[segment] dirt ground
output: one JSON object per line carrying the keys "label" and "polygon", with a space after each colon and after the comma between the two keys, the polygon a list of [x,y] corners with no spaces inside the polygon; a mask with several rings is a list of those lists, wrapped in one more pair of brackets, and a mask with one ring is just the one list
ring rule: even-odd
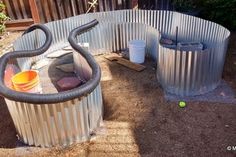
{"label": "dirt ground", "polygon": [[[103,71],[102,80],[102,87],[104,103],[104,124],[96,136],[91,141],[62,148],[47,148],[29,147],[17,141],[15,129],[5,103],[1,98],[0,109],[0,156],[96,156],[117,156],[121,157],[126,156],[135,156],[154,157],[158,156],[203,157],[208,156],[221,157],[236,156],[236,151],[228,151],[227,146],[236,146],[236,104],[226,104],[202,102],[187,102],[187,107],[182,109],[178,107],[178,102],[169,102],[164,99],[163,91],[156,79],[154,65],[151,61],[146,61],[147,69],[142,72],[135,72],[113,62],[108,61],[101,56],[96,57]],[[226,62],[223,77],[236,92],[236,33],[233,33]]]}
{"label": "dirt ground", "polygon": [[23,32],[10,32],[9,34],[7,33],[4,34],[0,40],[0,53],[1,55],[4,51],[4,53],[9,51],[11,47],[12,42],[19,37],[22,33]]}

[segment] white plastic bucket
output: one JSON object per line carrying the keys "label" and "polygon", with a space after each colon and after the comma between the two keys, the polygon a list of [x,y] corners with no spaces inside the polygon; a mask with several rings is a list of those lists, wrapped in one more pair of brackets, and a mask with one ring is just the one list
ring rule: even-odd
{"label": "white plastic bucket", "polygon": [[145,57],[145,49],[146,45],[144,40],[131,40],[129,43],[129,58],[131,62],[137,63],[141,64],[139,63],[144,63]]}

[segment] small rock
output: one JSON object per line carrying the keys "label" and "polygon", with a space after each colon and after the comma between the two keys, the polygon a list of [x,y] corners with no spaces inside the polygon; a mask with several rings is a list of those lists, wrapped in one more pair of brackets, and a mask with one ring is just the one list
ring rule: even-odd
{"label": "small rock", "polygon": [[57,85],[59,86],[61,90],[69,90],[74,88],[81,84],[82,82],[79,78],[75,77],[65,77],[61,79],[58,81],[57,80]]}
{"label": "small rock", "polygon": [[229,128],[229,125],[225,125],[226,128]]}
{"label": "small rock", "polygon": [[157,134],[156,130],[155,132],[154,130],[154,134]]}
{"label": "small rock", "polygon": [[141,131],[145,132],[147,130],[144,129]]}

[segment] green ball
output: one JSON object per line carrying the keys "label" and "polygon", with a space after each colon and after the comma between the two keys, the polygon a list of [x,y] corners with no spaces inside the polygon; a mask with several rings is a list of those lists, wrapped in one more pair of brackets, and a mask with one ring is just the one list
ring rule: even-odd
{"label": "green ball", "polygon": [[180,101],[179,103],[179,107],[182,108],[183,108],[187,105],[186,104],[184,101]]}

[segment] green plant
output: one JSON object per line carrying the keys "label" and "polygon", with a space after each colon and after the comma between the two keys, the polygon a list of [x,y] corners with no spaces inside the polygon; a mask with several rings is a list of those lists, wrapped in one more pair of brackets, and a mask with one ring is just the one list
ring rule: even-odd
{"label": "green plant", "polygon": [[176,10],[176,11],[185,12],[197,11],[199,12],[198,16],[205,19],[210,20],[223,25],[228,28],[232,30],[236,30],[236,0],[172,0],[173,4]]}
{"label": "green plant", "polygon": [[201,0],[200,6],[202,9],[200,16],[204,18],[209,20],[214,21],[223,25],[230,29],[235,30],[236,30],[236,0]]}
{"label": "green plant", "polygon": [[5,10],[5,6],[1,0],[0,3],[0,34],[3,34],[5,32],[6,26],[5,27],[6,20],[7,22],[10,18],[6,15]]}

